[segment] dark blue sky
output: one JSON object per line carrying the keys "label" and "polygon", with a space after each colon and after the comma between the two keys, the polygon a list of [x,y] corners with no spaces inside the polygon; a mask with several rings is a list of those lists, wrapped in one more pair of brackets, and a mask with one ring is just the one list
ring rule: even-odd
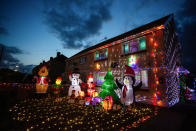
{"label": "dark blue sky", "polygon": [[23,68],[31,68],[31,65],[36,65],[45,60],[47,61],[51,56],[55,57],[57,51],[59,51],[66,56],[69,57],[83,49],[96,44],[103,40],[104,37],[110,38],[162,17],[174,12],[174,14],[178,29],[178,31],[183,48],[183,60],[184,66],[190,70],[195,72],[196,65],[193,56],[195,56],[195,44],[193,44],[194,40],[196,25],[196,12],[194,8],[195,3],[194,0],[184,1],[186,0],[111,0],[110,2],[106,2],[106,0],[73,0],[75,1],[67,0],[11,0],[0,0],[0,44],[4,46],[7,50],[4,56],[4,62],[0,64],[7,66],[14,65],[16,64]]}

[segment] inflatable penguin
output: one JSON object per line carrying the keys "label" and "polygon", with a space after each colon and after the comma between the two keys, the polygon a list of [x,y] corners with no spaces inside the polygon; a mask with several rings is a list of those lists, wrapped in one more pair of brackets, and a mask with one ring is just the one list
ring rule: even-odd
{"label": "inflatable penguin", "polygon": [[69,80],[71,81],[71,85],[68,92],[68,96],[71,96],[74,91],[75,93],[76,98],[79,94],[79,91],[81,91],[81,88],[79,84],[83,82],[82,81],[79,77],[80,77],[80,73],[76,70],[71,74],[69,71]]}
{"label": "inflatable penguin", "polygon": [[126,106],[128,106],[134,103],[135,101],[135,91],[139,89],[142,85],[142,82],[141,82],[136,86],[134,85],[136,80],[135,79],[135,74],[134,70],[130,67],[131,66],[125,65],[126,70],[125,71],[123,81],[123,86],[121,83],[120,84],[116,78],[116,82],[117,84],[121,89],[122,87],[121,103]]}

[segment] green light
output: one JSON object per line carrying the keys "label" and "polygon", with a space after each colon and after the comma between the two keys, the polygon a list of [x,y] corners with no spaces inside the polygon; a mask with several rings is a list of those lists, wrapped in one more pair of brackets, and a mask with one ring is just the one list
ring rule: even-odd
{"label": "green light", "polygon": [[99,76],[99,80],[100,79],[104,80],[104,76]]}
{"label": "green light", "polygon": [[125,54],[129,52],[129,47],[127,43],[125,43],[124,46],[124,52]]}
{"label": "green light", "polygon": [[97,52],[96,51],[95,56],[96,60],[100,59],[99,58],[99,53]]}
{"label": "green light", "polygon": [[137,59],[136,55],[131,55],[128,59],[128,65],[132,67],[136,65],[136,57]]}
{"label": "green light", "polygon": [[146,39],[142,38],[141,40],[140,38],[139,44],[140,50],[145,50],[146,48]]}
{"label": "green light", "polygon": [[113,76],[111,71],[109,69],[108,71],[104,78],[105,80],[101,87],[102,91],[100,92],[99,96],[102,97],[103,100],[105,97],[106,96],[112,96],[113,100],[116,101],[120,99],[118,97],[114,90],[116,90],[118,88],[115,83],[114,80],[114,76]]}
{"label": "green light", "polygon": [[105,57],[108,57],[108,49],[105,49]]}

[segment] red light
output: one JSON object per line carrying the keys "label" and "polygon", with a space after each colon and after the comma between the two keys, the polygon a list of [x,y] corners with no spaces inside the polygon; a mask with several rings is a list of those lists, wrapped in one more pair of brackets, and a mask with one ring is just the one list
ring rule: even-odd
{"label": "red light", "polygon": [[160,91],[157,91],[157,94],[160,95],[161,95]]}
{"label": "red light", "polygon": [[158,47],[158,45],[156,41],[154,44],[155,47]]}
{"label": "red light", "polygon": [[154,55],[153,51],[151,54],[152,58]]}

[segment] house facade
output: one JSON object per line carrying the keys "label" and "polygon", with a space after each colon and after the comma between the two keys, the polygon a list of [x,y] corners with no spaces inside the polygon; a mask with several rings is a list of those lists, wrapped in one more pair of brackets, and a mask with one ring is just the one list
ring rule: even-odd
{"label": "house facade", "polygon": [[[142,81],[142,86],[140,90],[136,94],[137,101],[153,104],[153,105],[166,106],[168,107],[173,105],[179,101],[179,91],[178,87],[176,71],[177,67],[181,65],[181,47],[177,37],[173,15],[169,15],[160,19],[147,24],[125,33],[97,44],[82,51],[71,57],[67,61],[66,70],[65,74],[76,68],[80,69],[81,79],[86,82],[88,75],[92,72],[96,85],[99,86],[104,82],[104,76],[106,75],[108,68],[110,68],[115,78],[122,82],[124,70],[124,66],[127,65],[131,66],[134,70],[136,74],[136,82]],[[68,80],[68,75],[66,79]]]}

